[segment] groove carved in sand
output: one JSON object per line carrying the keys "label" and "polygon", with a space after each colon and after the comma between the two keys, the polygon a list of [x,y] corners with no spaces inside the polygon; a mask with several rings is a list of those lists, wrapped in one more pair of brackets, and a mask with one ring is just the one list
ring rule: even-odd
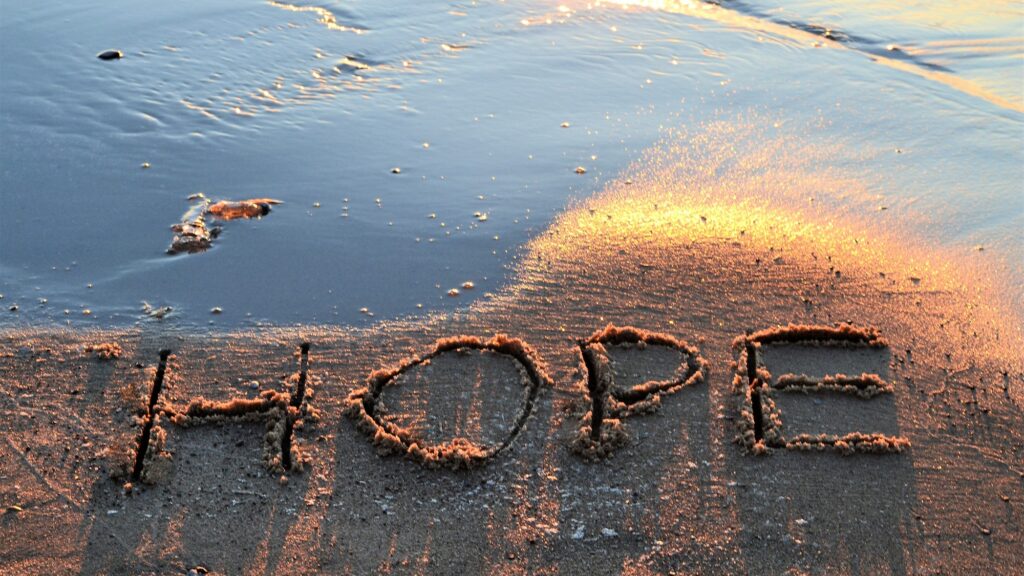
{"label": "groove carved in sand", "polygon": [[[583,417],[579,428],[571,443],[571,449],[584,458],[594,460],[606,457],[628,441],[628,434],[622,420],[628,416],[654,412],[661,406],[661,397],[704,381],[707,363],[699,354],[697,349],[671,335],[652,332],[630,326],[620,327],[611,324],[596,332],[587,340],[579,342],[581,374],[585,375],[585,380],[580,386],[590,409]],[[671,378],[661,380],[650,380],[627,388],[616,386],[613,368],[606,346],[644,349],[650,346],[660,346],[679,351],[684,358]]]}
{"label": "groove carved in sand", "polygon": [[235,398],[224,401],[212,401],[201,397],[193,398],[182,409],[162,403],[160,398],[171,355],[169,350],[161,351],[145,414],[140,419],[141,431],[131,450],[112,450],[112,475],[149,484],[157,483],[169,474],[172,454],[165,450],[167,431],[163,425],[168,422],[176,426],[185,427],[231,423],[264,423],[266,428],[263,445],[263,462],[269,470],[276,473],[302,470],[306,459],[294,438],[294,431],[303,427],[306,421],[316,421],[319,417],[311,402],[313,391],[308,373],[309,344],[303,343],[300,348],[300,369],[288,378],[295,392],[264,391],[256,398]]}
{"label": "groove carved in sand", "polygon": [[772,396],[773,392],[834,393],[849,394],[867,400],[882,394],[894,394],[894,386],[876,374],[863,373],[858,376],[834,374],[816,378],[801,374],[782,374],[775,380],[761,359],[762,345],[785,344],[807,347],[888,349],[888,342],[873,328],[864,328],[843,324],[833,326],[791,325],[759,331],[734,340],[733,347],[737,353],[733,389],[738,417],[736,421],[739,433],[735,440],[755,454],[764,454],[775,448],[805,451],[833,450],[845,455],[856,453],[900,453],[911,445],[906,437],[874,433],[852,432],[845,434],[796,434],[789,438],[784,436],[782,415]]}
{"label": "groove carved in sand", "polygon": [[[356,422],[357,427],[369,435],[381,454],[403,454],[413,460],[430,467],[469,468],[483,465],[509,446],[521,432],[531,414],[540,388],[553,385],[545,370],[545,363],[531,347],[521,340],[498,334],[488,340],[470,336],[458,336],[439,340],[432,351],[424,355],[408,358],[395,367],[376,370],[368,376],[367,385],[352,392],[347,400],[346,415]],[[489,351],[508,357],[516,362],[526,394],[525,402],[508,436],[502,442],[485,445],[460,437],[441,443],[431,443],[422,439],[412,430],[385,419],[378,408],[381,395],[385,388],[396,384],[396,379],[415,367],[426,365],[442,354],[473,350]]]}

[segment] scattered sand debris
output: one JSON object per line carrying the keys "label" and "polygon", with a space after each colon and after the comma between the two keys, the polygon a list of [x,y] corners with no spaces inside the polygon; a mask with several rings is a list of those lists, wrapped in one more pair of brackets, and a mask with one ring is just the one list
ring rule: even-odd
{"label": "scattered sand debris", "polygon": [[[401,454],[426,466],[436,468],[467,469],[483,465],[509,446],[521,432],[532,413],[535,401],[541,386],[552,386],[553,382],[546,373],[546,365],[537,353],[523,341],[500,333],[486,341],[472,336],[457,336],[438,340],[433,350],[424,355],[408,358],[396,366],[377,370],[369,375],[366,386],[353,391],[346,401],[346,415],[355,421],[357,427],[371,437],[380,454]],[[507,438],[499,444],[481,445],[461,437],[442,444],[432,445],[421,441],[410,431],[384,419],[377,412],[377,403],[385,386],[393,385],[398,377],[416,366],[428,364],[433,358],[448,352],[461,352],[470,350],[487,350],[510,357],[520,366],[524,385],[527,389],[527,396],[521,412]]]}
{"label": "scattered sand debris", "polygon": [[182,217],[181,222],[175,224],[170,227],[175,233],[167,253],[172,254],[201,252],[210,248],[214,239],[220,235],[222,228],[218,225],[208,225],[207,216],[222,220],[261,218],[269,213],[272,205],[281,204],[281,201],[268,198],[260,198],[238,201],[219,201],[214,203],[201,192],[188,197],[194,203]]}
{"label": "scattered sand debris", "polygon": [[119,50],[107,50],[97,54],[97,58],[107,61],[120,59],[124,57],[124,53]]}
{"label": "scattered sand debris", "polygon": [[[585,458],[593,460],[606,457],[629,439],[621,419],[632,415],[655,412],[660,406],[662,396],[674,393],[685,387],[695,385],[704,381],[707,363],[693,346],[668,334],[652,332],[630,326],[620,327],[609,323],[605,328],[596,332],[587,340],[579,342],[581,373],[586,375],[586,381],[580,386],[591,409],[584,415],[580,428],[570,445],[573,450]],[[649,346],[662,346],[678,350],[685,357],[673,377],[666,380],[650,380],[622,390],[614,386],[614,371],[605,346],[645,348]]]}
{"label": "scattered sand debris", "polygon": [[738,436],[735,440],[755,454],[769,453],[771,447],[805,451],[830,449],[845,455],[860,453],[900,453],[910,446],[910,439],[875,433],[852,432],[844,435],[800,434],[788,439],[782,434],[783,422],[779,409],[771,397],[771,390],[804,392],[833,392],[851,394],[867,400],[881,394],[894,394],[894,386],[876,374],[863,373],[857,377],[838,374],[815,378],[800,374],[782,374],[776,381],[758,357],[762,345],[790,345],[839,348],[853,347],[888,348],[889,344],[874,327],[863,328],[844,323],[836,326],[794,325],[766,329],[734,340],[733,349],[739,351],[733,381],[733,391],[736,398]]}
{"label": "scattered sand debris", "polygon": [[894,387],[876,374],[863,373],[859,376],[849,376],[842,374],[831,375],[820,378],[813,378],[807,375],[785,374],[778,377],[771,385],[774,389],[807,393],[811,392],[828,391],[853,394],[868,399],[880,394],[890,394],[894,392]]}
{"label": "scattered sand debris", "polygon": [[85,351],[96,355],[99,360],[109,361],[118,358],[123,354],[123,350],[119,344],[112,342],[107,342],[103,343],[91,344],[85,347]]}
{"label": "scattered sand debris", "polygon": [[[161,424],[166,421],[176,426],[189,427],[212,424],[248,422],[266,422],[266,428],[263,446],[263,460],[267,468],[274,473],[302,470],[307,458],[294,439],[294,430],[302,428],[306,420],[319,421],[319,415],[311,404],[313,391],[308,374],[308,344],[303,343],[300,348],[300,369],[286,380],[293,391],[264,391],[256,398],[235,398],[219,402],[200,397],[192,399],[184,408],[178,409],[172,406],[161,404],[159,399],[165,376],[169,351],[162,351],[159,364],[155,372],[148,405],[141,417],[141,432],[134,446],[113,445],[107,452],[111,465],[111,475],[116,478],[129,477],[147,484],[153,484],[167,477],[170,471],[171,455],[163,449],[166,444],[167,432]],[[133,463],[129,466],[125,461],[130,459]]]}

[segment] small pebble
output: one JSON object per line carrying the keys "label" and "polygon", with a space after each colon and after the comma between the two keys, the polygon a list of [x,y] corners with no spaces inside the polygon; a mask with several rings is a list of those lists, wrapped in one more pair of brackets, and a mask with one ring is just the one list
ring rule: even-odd
{"label": "small pebble", "polygon": [[124,55],[121,51],[117,50],[108,50],[98,54],[97,57],[102,60],[114,60],[122,58]]}
{"label": "small pebble", "polygon": [[452,288],[447,292],[448,296],[452,297],[456,297],[459,296],[460,292],[457,288]]}
{"label": "small pebble", "polygon": [[211,313],[214,314],[221,314],[223,311],[221,307],[215,307],[211,309]]}
{"label": "small pebble", "polygon": [[152,165],[148,162],[144,162],[141,164],[141,168],[144,169],[149,169],[151,166]]}
{"label": "small pebble", "polygon": [[391,173],[394,174],[399,174],[401,173],[401,169],[399,167],[395,167],[391,169]]}
{"label": "small pebble", "polygon": [[578,174],[586,174],[586,170],[583,166],[579,166],[575,168],[575,173]]}
{"label": "small pebble", "polygon": [[462,288],[465,289],[472,289],[476,286],[475,285],[472,281],[467,281],[462,284]]}
{"label": "small pebble", "polygon": [[12,305],[9,307],[9,311],[14,312],[18,311],[19,307],[16,305]]}

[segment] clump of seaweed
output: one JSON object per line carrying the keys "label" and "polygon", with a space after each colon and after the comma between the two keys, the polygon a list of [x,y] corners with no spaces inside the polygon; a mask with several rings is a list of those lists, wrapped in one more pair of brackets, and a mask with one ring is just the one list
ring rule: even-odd
{"label": "clump of seaweed", "polygon": [[[630,326],[619,327],[609,323],[605,328],[597,331],[589,339],[579,342],[580,373],[586,378],[579,386],[590,409],[584,416],[576,435],[570,443],[570,449],[587,459],[593,460],[606,457],[628,442],[628,433],[621,419],[634,415],[656,412],[661,405],[663,395],[671,394],[685,387],[702,383],[705,377],[706,363],[695,348],[671,335],[653,332]],[[614,372],[605,346],[645,348],[650,345],[667,347],[680,351],[684,358],[673,377],[665,380],[653,380],[641,383],[626,389],[617,389],[614,385]]]}
{"label": "clump of seaweed", "polygon": [[120,345],[114,342],[105,342],[103,343],[99,343],[87,345],[84,350],[88,353],[95,354],[97,359],[103,361],[109,361],[122,357],[123,351]]}
{"label": "clump of seaweed", "polygon": [[280,204],[281,201],[269,198],[259,198],[236,201],[220,201],[213,203],[201,192],[188,198],[193,204],[180,221],[170,227],[175,233],[167,254],[192,253],[201,252],[210,248],[214,240],[220,235],[222,228],[218,225],[211,226],[207,222],[207,216],[222,220],[261,218],[270,213],[272,205]]}
{"label": "clump of seaweed", "polygon": [[[368,376],[367,385],[351,392],[346,401],[345,414],[355,422],[357,428],[369,435],[381,455],[400,454],[429,467],[436,468],[467,469],[483,465],[509,446],[520,433],[532,413],[534,403],[541,387],[554,385],[545,370],[546,366],[540,356],[524,341],[501,334],[497,334],[487,341],[473,336],[457,336],[438,340],[433,350],[424,355],[411,357],[392,367],[375,370]],[[527,395],[524,405],[508,437],[498,445],[480,445],[464,438],[457,438],[441,444],[432,444],[422,441],[410,430],[387,420],[377,413],[377,404],[384,387],[395,384],[398,377],[414,367],[427,364],[438,355],[448,352],[462,352],[470,350],[487,350],[510,357],[520,366]]]}

